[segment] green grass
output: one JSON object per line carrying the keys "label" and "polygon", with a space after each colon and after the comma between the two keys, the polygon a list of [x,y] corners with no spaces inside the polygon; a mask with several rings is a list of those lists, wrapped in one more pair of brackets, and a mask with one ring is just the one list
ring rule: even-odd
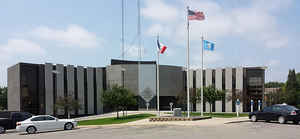
{"label": "green grass", "polygon": [[[236,113],[213,113],[210,115],[210,113],[204,113],[204,116],[210,116],[214,117],[219,118],[232,118],[236,117]],[[248,113],[241,113],[240,112],[239,117],[247,117],[248,115]],[[202,114],[198,113],[191,113],[191,116],[199,116]],[[186,115],[185,112],[184,115]]]}
{"label": "green grass", "polygon": [[[212,115],[209,114],[211,113],[204,113],[204,116],[209,116],[219,118],[232,118],[236,117],[236,113],[212,113]],[[201,116],[201,113],[196,112],[198,113],[193,112],[192,114],[191,112],[191,116]],[[248,113],[241,113],[240,112],[239,117],[247,117],[248,115]],[[185,112],[181,113],[185,116],[188,114]],[[169,112],[168,114],[173,114]]]}
{"label": "green grass", "polygon": [[126,123],[139,120],[147,118],[154,116],[156,115],[150,114],[137,114],[135,115],[130,115],[125,118],[120,117],[120,119],[118,119],[115,117],[110,118],[106,118],[91,120],[79,121],[78,124],[79,126],[86,125],[104,125],[115,124],[119,124]]}

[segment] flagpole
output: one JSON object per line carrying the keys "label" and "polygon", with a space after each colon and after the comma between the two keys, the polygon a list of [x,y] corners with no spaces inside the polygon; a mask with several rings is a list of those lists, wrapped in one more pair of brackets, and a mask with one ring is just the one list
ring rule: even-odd
{"label": "flagpole", "polygon": [[[189,46],[190,48],[189,44],[190,46],[189,37],[190,37],[189,34],[190,36],[189,31],[189,23],[188,14],[187,16],[187,39],[188,37],[187,42],[187,68],[186,72],[187,80],[187,104],[188,118],[190,117],[190,98],[189,89],[190,85],[189,81],[190,83],[189,76]],[[187,7],[187,13],[188,13],[189,7]]]}
{"label": "flagpole", "polygon": [[203,84],[203,63],[204,53],[203,48],[204,50],[203,46],[204,47],[203,41],[204,39],[202,35],[201,39],[202,47],[202,59],[201,74],[201,79],[200,77],[201,81],[200,82],[202,83],[201,86],[201,117],[203,117],[203,86],[204,88]]}
{"label": "flagpole", "polygon": [[[159,51],[157,51],[157,74],[156,72],[157,76],[156,79],[157,77],[157,109],[158,115],[156,116],[160,117],[160,110],[159,103],[160,105],[159,100],[159,95],[160,97],[159,90],[159,54],[160,56]],[[157,37],[157,40],[159,40],[159,34]]]}

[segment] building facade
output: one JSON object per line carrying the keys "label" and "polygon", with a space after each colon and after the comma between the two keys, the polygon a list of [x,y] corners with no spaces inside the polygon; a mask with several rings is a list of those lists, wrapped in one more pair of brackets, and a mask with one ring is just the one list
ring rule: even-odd
{"label": "building facade", "polygon": [[[156,97],[156,61],[132,61],[112,60],[110,65],[103,67],[88,67],[48,63],[44,64],[38,64],[20,63],[8,68],[8,110],[15,111],[26,111],[35,114],[66,115],[66,112],[62,110],[55,110],[55,104],[59,97],[70,96],[79,101],[82,108],[71,112],[72,115],[87,115],[100,114],[110,111],[101,101],[101,94],[107,89],[116,84],[127,88],[135,94],[138,104],[137,106],[130,109],[139,110],[148,108],[154,110],[157,108]],[[202,86],[207,86],[211,85],[221,90],[225,90],[227,98],[241,94],[243,111],[249,111],[251,99],[256,100],[262,100],[264,84],[264,68],[258,67],[241,67],[237,68],[205,69],[201,80],[201,70],[193,70],[189,73],[190,79],[190,88],[194,90]],[[177,105],[177,97],[179,93],[186,93],[186,73],[183,67],[177,66],[159,65],[160,95],[160,106],[161,110],[170,110],[169,103],[173,103],[176,108]],[[213,112],[231,112],[235,111],[235,99],[226,99],[215,102],[213,105]],[[200,104],[193,104],[193,111],[201,111]],[[209,111],[207,102],[202,110]]]}

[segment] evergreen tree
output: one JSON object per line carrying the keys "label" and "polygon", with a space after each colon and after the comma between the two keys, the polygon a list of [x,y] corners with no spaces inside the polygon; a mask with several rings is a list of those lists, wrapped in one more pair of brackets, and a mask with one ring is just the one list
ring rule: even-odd
{"label": "evergreen tree", "polygon": [[295,106],[300,104],[300,94],[299,83],[298,85],[296,74],[294,68],[293,70],[289,70],[288,78],[286,83],[285,90],[286,96],[286,100],[288,104],[293,105]]}

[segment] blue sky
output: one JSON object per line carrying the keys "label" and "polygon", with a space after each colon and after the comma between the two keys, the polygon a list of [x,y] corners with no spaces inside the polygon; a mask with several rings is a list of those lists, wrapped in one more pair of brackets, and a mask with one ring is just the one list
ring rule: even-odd
{"label": "blue sky", "polygon": [[[300,46],[297,40],[300,35],[299,19],[300,1],[292,0],[230,0],[226,1],[218,0],[141,0],[141,11],[143,60],[156,60],[156,34],[160,34],[161,41],[169,47],[161,57],[160,64],[185,66],[186,60],[186,9],[188,5],[193,9],[203,11],[207,17],[205,21],[191,22],[191,68],[198,68],[201,64],[201,56],[200,37],[204,36],[207,40],[215,42],[217,49],[213,52],[206,52],[204,66],[208,68],[236,66],[268,66],[266,74],[266,81],[285,81],[289,68],[295,68],[298,72],[300,67],[297,61],[300,57],[296,54],[300,51]],[[0,86],[6,85],[7,79],[6,68],[19,62],[38,63],[48,62],[97,67],[109,65],[111,58],[120,58],[121,54],[121,0],[115,0],[111,1],[103,0],[76,1],[68,0],[35,1],[23,0],[2,0],[0,4]],[[136,0],[125,0],[126,5],[125,14],[125,33],[126,51],[125,58],[129,60],[137,60],[137,7]]]}

